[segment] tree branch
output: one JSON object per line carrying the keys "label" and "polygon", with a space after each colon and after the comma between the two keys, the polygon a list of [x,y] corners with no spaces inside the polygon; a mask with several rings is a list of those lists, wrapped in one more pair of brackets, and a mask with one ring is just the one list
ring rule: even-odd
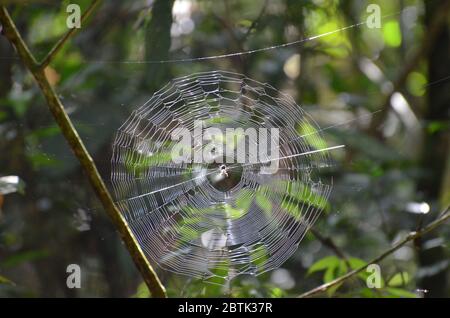
{"label": "tree branch", "polygon": [[146,257],[135,238],[122,214],[117,208],[92,159],[79,136],[56,93],[46,77],[44,71],[39,65],[25,43],[10,16],[5,6],[0,6],[0,20],[3,26],[3,33],[16,48],[19,56],[33,75],[41,89],[47,101],[48,106],[64,136],[81,165],[102,204],[121,236],[126,246],[150,291],[154,297],[166,297],[165,289]]}
{"label": "tree branch", "polygon": [[371,264],[378,263],[391,254],[407,243],[420,237],[428,233],[433,230],[437,227],[445,223],[450,217],[450,207],[447,208],[441,215],[438,219],[434,221],[424,228],[418,231],[409,233],[404,239],[400,241],[395,244],[389,249],[377,257],[373,259],[364,266],[357,269],[353,270],[342,276],[328,283],[319,286],[315,288],[300,295],[299,298],[307,298],[326,291],[332,287],[342,283],[348,279],[356,275],[364,270]]}
{"label": "tree branch", "polygon": [[340,249],[334,242],[330,237],[325,237],[316,230],[313,228],[309,229],[313,235],[324,245],[334,252],[338,257],[347,262],[348,261],[347,257],[344,252],[340,250]]}
{"label": "tree branch", "polygon": [[376,136],[381,137],[378,129],[383,122],[390,108],[391,102],[391,98],[395,92],[399,91],[405,84],[409,75],[418,65],[422,57],[425,56],[435,41],[441,29],[444,25],[448,17],[448,13],[450,9],[450,1],[447,1],[447,3],[443,5],[439,12],[433,20],[433,22],[428,31],[423,42],[416,52],[407,60],[393,84],[393,88],[386,96],[384,100],[383,105],[381,108],[381,113],[375,116],[369,128],[369,131]]}
{"label": "tree branch", "polygon": [[[50,64],[50,63],[62,48],[67,40],[69,40],[79,29],[75,28],[71,28],[54,46],[49,52],[39,65],[39,69],[43,69]],[[87,18],[88,18],[95,9],[97,6],[101,1],[102,0],[93,0],[91,4],[87,9],[82,15],[80,20],[82,24]]]}
{"label": "tree branch", "polygon": [[246,40],[254,29],[257,27],[261,19],[264,15],[268,4],[268,0],[265,0],[261,10],[257,17],[253,21],[242,38],[242,42]]}

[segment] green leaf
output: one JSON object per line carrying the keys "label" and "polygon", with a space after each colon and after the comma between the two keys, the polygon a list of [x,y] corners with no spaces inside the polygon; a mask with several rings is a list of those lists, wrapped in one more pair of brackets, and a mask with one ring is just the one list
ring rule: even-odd
{"label": "green leaf", "polygon": [[444,121],[432,121],[428,124],[426,128],[427,132],[431,135],[438,132],[448,130],[450,130],[450,124],[448,121],[442,120]]}
{"label": "green leaf", "polygon": [[226,215],[230,217],[232,219],[237,219],[243,216],[247,211],[246,209],[239,208],[235,208],[228,204],[223,204]]}
{"label": "green leaf", "polygon": [[[332,33],[325,37],[320,37],[319,41],[324,43],[325,45],[324,51],[330,55],[334,57],[341,58],[348,56],[349,47],[351,46],[348,39],[344,33]],[[330,17],[326,17],[317,25],[317,29],[315,32],[322,34],[336,30],[340,28],[339,21]]]}
{"label": "green leaf", "polygon": [[212,283],[210,284],[215,284],[218,286],[209,286],[209,288],[214,288],[212,289],[218,288],[220,289],[226,282],[230,267],[230,260],[225,258],[214,263],[214,267],[209,270],[212,276],[205,278],[205,282]]}
{"label": "green leaf", "polygon": [[268,215],[271,213],[273,207],[271,202],[267,197],[260,193],[257,193],[256,196],[256,202],[259,207]]}
{"label": "green leaf", "polygon": [[388,281],[388,286],[395,287],[405,286],[410,280],[409,274],[405,271],[397,273]]}
{"label": "green leaf", "polygon": [[378,295],[376,291],[372,288],[367,288],[367,287],[359,290],[358,293],[364,298],[374,298],[378,297]]}
{"label": "green leaf", "polygon": [[297,130],[301,137],[303,137],[309,145],[316,149],[323,149],[327,148],[327,144],[325,140],[322,138],[317,129],[307,122],[302,122],[297,129]]}
{"label": "green leaf", "polygon": [[180,236],[180,240],[184,242],[188,241],[187,242],[197,239],[200,235],[199,231],[197,231],[191,227],[189,226],[180,226],[178,230]]}
{"label": "green leaf", "polygon": [[238,21],[238,25],[242,27],[248,28],[254,23],[250,20],[246,19],[241,19],[243,20]]}
{"label": "green leaf", "polygon": [[274,298],[280,298],[284,296],[285,294],[285,292],[280,288],[276,287],[269,289],[269,297]]}
{"label": "green leaf", "polygon": [[[352,270],[358,269],[367,265],[367,264],[368,263],[363,260],[355,257],[351,257],[347,259],[349,265]],[[357,274],[357,276],[362,280],[365,282],[367,279],[367,278],[369,275],[370,274],[365,271],[363,271]]]}
{"label": "green leaf", "polygon": [[341,286],[342,286],[343,282],[339,283],[331,287],[327,290],[327,293],[328,297],[332,297]]}
{"label": "green leaf", "polygon": [[180,236],[178,244],[182,244],[187,241],[192,241],[198,239],[202,233],[202,232],[195,228],[194,226],[200,224],[204,219],[203,215],[210,213],[213,209],[202,209],[186,206],[181,208],[186,216],[181,219],[175,226]]}
{"label": "green leaf", "polygon": [[204,124],[207,126],[217,124],[225,124],[229,123],[233,121],[233,119],[227,116],[216,116],[211,118],[210,118],[204,121]]}
{"label": "green leaf", "polygon": [[5,277],[0,275],[0,284],[9,285],[15,285],[15,283],[10,280],[9,279]]}
{"label": "green leaf", "polygon": [[284,198],[281,204],[281,207],[297,220],[301,220],[302,212],[301,214],[301,209],[299,209],[299,205],[291,200]]}
{"label": "green leaf", "polygon": [[52,137],[57,135],[61,133],[61,131],[58,125],[57,124],[53,124],[51,125],[43,128],[39,128],[34,130],[25,138],[30,138],[37,141],[37,140]]}
{"label": "green leaf", "polygon": [[326,270],[329,268],[333,268],[333,269],[339,266],[340,259],[338,257],[334,256],[328,256],[326,257],[321,259],[314,263],[308,270],[307,274],[309,275],[315,272],[320,271]]}
{"label": "green leaf", "polygon": [[48,251],[44,250],[30,250],[32,251],[27,251],[15,254],[11,256],[6,259],[1,263],[0,263],[2,267],[7,268],[11,268],[25,262],[29,262],[39,260],[48,257],[49,255]]}
{"label": "green leaf", "polygon": [[425,76],[421,73],[417,72],[411,72],[408,77],[407,79],[407,83],[406,85],[410,93],[416,96],[423,96],[425,92],[425,85],[427,84],[427,80]]}
{"label": "green leaf", "polygon": [[326,269],[326,270],[323,277],[323,281],[324,283],[328,283],[335,279],[335,271],[336,267],[331,266]]}
{"label": "green leaf", "polygon": [[[324,275],[324,283],[328,283],[341,276],[347,273],[347,265],[345,261],[341,259],[337,259],[339,260],[338,266],[334,267],[329,267],[326,271]],[[329,297],[333,296],[338,289],[343,283],[343,282],[340,283],[335,285],[327,290],[327,294]]]}
{"label": "green leaf", "polygon": [[259,268],[265,265],[267,261],[268,257],[268,253],[267,249],[264,244],[260,243],[258,243],[253,248],[250,253],[250,260],[252,264]]}
{"label": "green leaf", "polygon": [[348,269],[348,267],[346,261],[342,259],[340,259],[338,270],[338,276],[341,276],[347,273]]}
{"label": "green leaf", "polygon": [[[295,204],[288,198],[292,198],[301,203],[311,205],[317,208],[322,209],[326,212],[330,211],[330,206],[326,198],[322,196],[312,189],[311,186],[299,181],[281,181],[280,184],[286,188],[286,192],[289,196],[282,202],[287,201],[286,204]],[[298,206],[295,202],[296,209],[291,209],[293,208],[288,206],[288,208],[292,208],[287,212],[297,212]],[[301,217],[300,213],[293,215],[296,216]]]}
{"label": "green leaf", "polygon": [[235,203],[236,208],[246,211],[248,211],[253,200],[253,196],[252,191],[245,189],[241,189],[239,192],[239,193],[236,198]]}
{"label": "green leaf", "polygon": [[149,298],[151,295],[145,282],[142,282],[138,287],[136,293],[131,297],[136,298]]}
{"label": "green leaf", "polygon": [[[343,275],[347,273],[348,267],[345,260],[341,259],[336,256],[329,256],[319,260],[310,267],[307,274],[308,276],[312,273],[320,271],[324,271],[323,282],[328,283],[332,281],[338,277]],[[327,294],[329,297],[333,296],[336,291],[337,291],[342,284],[342,282],[332,287],[327,290]]]}
{"label": "green leaf", "polygon": [[350,257],[348,260],[349,266],[350,264],[351,269],[358,269],[362,267],[368,265],[366,264],[368,263],[361,259],[353,257]]}
{"label": "green leaf", "polygon": [[165,152],[161,152],[150,155],[146,155],[137,153],[138,152],[134,152],[126,157],[126,162],[129,170],[134,171],[135,175],[139,175],[144,172],[148,169],[154,166],[165,163],[169,163],[172,160],[171,153]]}
{"label": "green leaf", "polygon": [[398,288],[389,287],[385,289],[389,294],[396,297],[405,298],[418,298],[418,296],[416,294],[406,290]]}
{"label": "green leaf", "polygon": [[61,165],[62,161],[56,159],[51,157],[47,154],[43,152],[37,151],[35,151],[28,154],[27,153],[27,158],[31,163],[32,164],[34,169],[40,169],[44,167],[49,167],[54,166]]}
{"label": "green leaf", "polygon": [[384,23],[383,28],[383,37],[385,42],[388,46],[395,47],[399,47],[402,41],[401,33],[400,28],[398,21],[393,20],[395,21],[391,21]]}

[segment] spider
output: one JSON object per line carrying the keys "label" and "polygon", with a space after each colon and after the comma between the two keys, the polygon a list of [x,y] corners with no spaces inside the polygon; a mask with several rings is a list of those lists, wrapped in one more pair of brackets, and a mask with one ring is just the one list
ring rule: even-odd
{"label": "spider", "polygon": [[228,177],[228,174],[226,165],[221,165],[220,168],[220,174],[226,177]]}

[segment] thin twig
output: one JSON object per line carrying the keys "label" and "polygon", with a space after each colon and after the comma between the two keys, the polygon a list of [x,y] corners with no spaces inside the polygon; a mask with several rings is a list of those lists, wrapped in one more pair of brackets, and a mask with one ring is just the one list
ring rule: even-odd
{"label": "thin twig", "polygon": [[344,252],[340,250],[340,249],[334,242],[330,237],[325,237],[316,230],[313,228],[309,229],[313,235],[324,245],[333,251],[338,257],[347,262],[348,261],[347,257]]}
{"label": "thin twig", "polygon": [[259,14],[253,21],[247,30],[242,39],[242,41],[246,40],[254,29],[257,27],[261,19],[264,15],[268,4],[268,0],[265,0],[265,1]]}
{"label": "thin twig", "polygon": [[151,293],[155,297],[166,297],[165,289],[146,257],[135,238],[122,214],[117,208],[92,159],[66,112],[62,103],[47,78],[43,69],[39,67],[34,57],[23,40],[8,12],[5,6],[0,6],[0,20],[2,24],[4,34],[8,39],[16,48],[19,56],[26,66],[34,76],[46,99],[49,108],[61,130],[62,133],[79,161],[104,208],[115,225]]}
{"label": "thin twig", "polygon": [[434,221],[424,228],[418,231],[409,233],[404,239],[396,243],[392,247],[370,261],[366,265],[359,268],[351,271],[344,275],[328,283],[319,286],[315,288],[300,295],[299,298],[304,298],[313,296],[324,292],[333,287],[342,283],[348,279],[356,275],[364,270],[371,264],[378,263],[391,254],[407,243],[420,237],[428,233],[433,230],[437,227],[445,223],[450,218],[449,207],[443,213],[438,219]]}
{"label": "thin twig", "polygon": [[[39,65],[39,69],[43,69],[50,64],[50,63],[62,48],[66,42],[67,41],[80,29],[77,28],[71,28],[63,37],[59,39],[59,40],[49,52]],[[102,0],[93,0],[91,4],[88,8],[82,15],[80,20],[82,24],[88,17],[89,17],[97,6],[101,1]]]}

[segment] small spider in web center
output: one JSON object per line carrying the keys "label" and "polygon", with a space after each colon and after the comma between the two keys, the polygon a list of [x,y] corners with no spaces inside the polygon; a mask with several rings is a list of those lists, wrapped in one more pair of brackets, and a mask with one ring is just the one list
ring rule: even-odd
{"label": "small spider in web center", "polygon": [[228,177],[228,174],[226,165],[221,165],[220,168],[220,174],[226,177]]}

